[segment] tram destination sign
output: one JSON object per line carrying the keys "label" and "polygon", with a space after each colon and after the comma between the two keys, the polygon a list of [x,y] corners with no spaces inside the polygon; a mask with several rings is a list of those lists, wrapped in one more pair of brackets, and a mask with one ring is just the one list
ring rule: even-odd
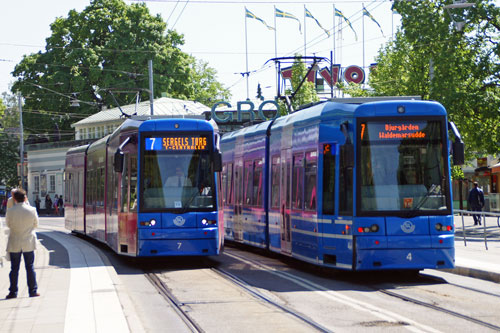
{"label": "tram destination sign", "polygon": [[145,138],[145,150],[148,151],[204,151],[208,150],[207,140],[206,136],[184,135],[180,136],[171,136],[155,137]]}
{"label": "tram destination sign", "polygon": [[426,126],[426,123],[419,122],[399,123],[377,122],[371,123],[361,123],[360,136],[361,140],[389,140],[412,139],[426,139],[426,133],[422,131]]}

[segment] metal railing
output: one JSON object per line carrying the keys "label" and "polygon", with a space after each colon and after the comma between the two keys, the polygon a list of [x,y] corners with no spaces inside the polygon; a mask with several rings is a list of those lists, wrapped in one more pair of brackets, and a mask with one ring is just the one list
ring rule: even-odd
{"label": "metal railing", "polygon": [[487,225],[495,227],[496,224],[500,229],[500,213],[497,213],[480,211],[454,210],[454,214],[457,215],[457,214],[461,216],[463,237],[464,242],[464,246],[467,246],[467,229],[465,224],[464,217],[467,216],[480,215],[482,224],[481,227],[483,231],[483,236],[486,250],[488,250],[488,236],[497,236],[489,230]]}

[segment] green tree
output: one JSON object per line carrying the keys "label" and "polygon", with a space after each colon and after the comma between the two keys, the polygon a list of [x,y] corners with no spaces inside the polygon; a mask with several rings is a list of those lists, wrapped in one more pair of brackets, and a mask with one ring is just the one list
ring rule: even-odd
{"label": "green tree", "polygon": [[[127,5],[121,0],[94,0],[81,12],[71,10],[66,18],[57,18],[51,25],[51,36],[46,39],[46,47],[44,51],[28,55],[16,66],[13,73],[18,79],[11,90],[21,92],[25,99],[24,125],[27,131],[53,133],[57,130],[71,138],[70,124],[100,110],[103,106],[116,107],[110,92],[115,96],[121,105],[133,102],[136,91],[140,91],[142,100],[149,100],[148,60],[153,59],[154,85],[154,96],[157,97],[166,92],[169,97],[196,100],[205,104],[216,99],[228,99],[229,93],[216,79],[216,72],[206,64],[183,52],[178,48],[184,44],[183,36],[172,30],[167,30],[166,24],[160,16],[151,16],[145,4],[135,4]],[[79,99],[80,108],[69,108],[72,98]]]}
{"label": "green tree", "polygon": [[[301,55],[297,54],[296,53],[294,62],[292,66],[292,89],[287,89],[285,93],[288,96],[294,95],[291,101],[291,105],[295,111],[299,106],[304,105],[310,103],[319,101],[319,97],[317,95],[314,82],[310,82],[305,80],[298,90],[297,89],[305,76],[307,75],[308,69],[302,59]],[[280,109],[282,114],[288,113],[288,109],[283,101],[280,101]]]}
{"label": "green tree", "polygon": [[[19,160],[19,137],[12,133],[17,133],[16,131],[18,127],[14,129],[16,117],[18,125],[17,109],[15,109],[8,103],[9,98],[5,93],[1,99],[0,97],[0,185],[6,185],[9,187],[13,187],[18,185],[17,169],[16,167]],[[6,104],[3,103],[5,99]]]}
{"label": "green tree", "polygon": [[[466,9],[444,9],[445,5],[451,4],[451,0],[414,0],[412,1],[395,1],[394,8],[401,16],[402,24],[393,41],[384,46],[380,51],[376,60],[378,64],[375,70],[371,73],[369,85],[373,88],[375,95],[415,95],[440,102],[446,107],[450,119],[456,123],[465,141],[468,157],[475,155],[496,154],[500,152],[500,93],[499,89],[500,75],[500,47],[498,41],[500,26],[500,10],[490,0],[474,1],[475,5]],[[460,30],[453,22],[464,21],[465,25]]]}

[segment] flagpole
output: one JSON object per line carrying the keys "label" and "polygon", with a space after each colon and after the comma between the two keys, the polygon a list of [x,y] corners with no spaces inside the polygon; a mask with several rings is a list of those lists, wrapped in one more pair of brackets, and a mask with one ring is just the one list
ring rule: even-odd
{"label": "flagpole", "polygon": [[330,68],[331,82],[331,96],[333,99],[334,95],[334,89],[333,85],[334,81],[333,76],[333,65],[336,64],[336,44],[335,40],[336,34],[335,13],[335,5],[333,2],[333,29],[332,33],[333,41],[333,56],[331,56],[331,64]]}
{"label": "flagpole", "polygon": [[[365,33],[364,24],[364,20],[365,14],[364,16],[364,11],[362,11],[362,40],[363,38],[362,45],[362,50],[363,62],[362,60],[363,67],[363,71],[365,71]],[[362,4],[363,10],[365,9],[364,4],[363,2]]]}
{"label": "flagpole", "polygon": [[248,50],[247,31],[247,23],[246,6],[245,8],[245,39],[246,57],[246,71],[245,75],[246,75],[247,100],[249,100],[249,75],[248,56]]}
{"label": "flagpole", "polygon": [[306,55],[306,8],[304,3],[304,58]]}
{"label": "flagpole", "polygon": [[274,26],[275,30],[274,28],[275,34],[275,57],[277,57],[277,34],[276,17],[276,8],[274,5]]}
{"label": "flagpole", "polygon": [[335,4],[333,4],[333,34],[332,32],[333,40],[333,62],[336,63],[336,44],[335,40],[336,34],[335,14]]}
{"label": "flagpole", "polygon": [[[277,35],[276,16],[276,8],[274,5],[274,14],[273,12],[274,20],[274,26],[275,44],[275,58],[277,58]],[[280,94],[280,89],[279,85],[280,75],[278,67],[278,63],[279,62],[275,61],[276,73],[276,78],[277,96],[281,95]]]}
{"label": "flagpole", "polygon": [[394,22],[393,24],[394,20],[394,11],[392,7],[391,10],[391,37],[393,41],[394,39]]}

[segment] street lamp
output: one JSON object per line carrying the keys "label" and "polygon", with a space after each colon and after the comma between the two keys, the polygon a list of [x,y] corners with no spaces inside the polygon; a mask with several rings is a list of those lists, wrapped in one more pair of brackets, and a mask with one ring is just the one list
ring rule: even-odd
{"label": "street lamp", "polygon": [[[462,31],[462,30],[465,25],[465,21],[459,21],[454,19],[454,14],[449,10],[456,9],[463,9],[467,8],[472,7],[476,4],[470,3],[465,0],[454,0],[453,4],[448,5],[444,6],[444,7],[450,16],[456,30],[458,31]],[[458,14],[457,17],[458,19]]]}
{"label": "street lamp", "polygon": [[77,98],[76,94],[74,92],[72,95],[71,101],[71,105],[69,106],[74,107],[78,107],[80,106],[79,101]]}

